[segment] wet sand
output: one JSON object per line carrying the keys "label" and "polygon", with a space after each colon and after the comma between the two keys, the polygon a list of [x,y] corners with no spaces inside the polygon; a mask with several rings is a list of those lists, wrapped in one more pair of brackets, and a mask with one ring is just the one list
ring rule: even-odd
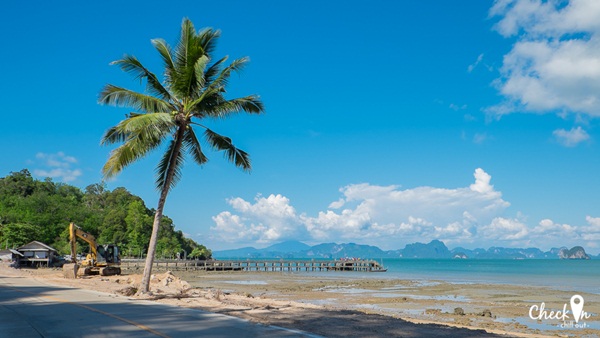
{"label": "wet sand", "polygon": [[[292,300],[307,304],[319,305],[328,310],[354,310],[369,314],[384,315],[407,320],[416,323],[435,323],[486,330],[490,332],[518,334],[529,334],[549,336],[585,336],[596,337],[600,335],[600,319],[597,314],[600,313],[600,295],[581,293],[585,300],[585,311],[594,315],[585,321],[589,328],[563,328],[559,326],[564,322],[555,320],[532,320],[529,316],[530,307],[544,302],[548,310],[562,310],[564,303],[570,309],[569,301],[575,292],[541,287],[501,284],[484,284],[450,283],[442,281],[417,281],[397,279],[381,278],[374,274],[284,273],[216,273],[184,273],[180,276],[195,287],[217,290],[222,292],[244,294],[254,297],[282,300]],[[461,308],[465,315],[455,313],[456,308]]]}

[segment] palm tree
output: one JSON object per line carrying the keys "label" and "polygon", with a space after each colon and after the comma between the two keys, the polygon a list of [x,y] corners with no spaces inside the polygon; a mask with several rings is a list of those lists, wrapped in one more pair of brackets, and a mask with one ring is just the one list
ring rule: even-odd
{"label": "palm tree", "polygon": [[175,48],[171,48],[163,39],[153,39],[152,43],[160,55],[164,64],[163,81],[147,69],[133,56],[127,55],[111,64],[117,65],[135,78],[146,82],[146,93],[140,93],[110,84],[106,85],[99,96],[99,103],[103,104],[129,107],[135,110],[117,125],[107,130],[100,143],[104,145],[117,143],[121,145],[112,151],[102,171],[106,178],[114,177],[127,166],[167,142],[165,152],[156,168],[156,186],[160,194],[153,225],[142,282],[139,293],[148,293],[152,266],[155,256],[158,233],[167,195],[180,179],[185,156],[189,155],[200,166],[208,161],[198,137],[197,130],[202,130],[205,142],[213,149],[224,152],[226,158],[245,171],[251,170],[249,155],[235,146],[230,138],[220,135],[206,126],[204,120],[224,118],[240,112],[259,114],[264,112],[264,107],[258,96],[254,95],[231,99],[225,99],[225,88],[232,73],[240,71],[248,61],[246,57],[235,60],[225,67],[227,56],[213,62],[213,53],[221,31],[207,28],[197,32],[189,19],[183,19],[180,38]]}

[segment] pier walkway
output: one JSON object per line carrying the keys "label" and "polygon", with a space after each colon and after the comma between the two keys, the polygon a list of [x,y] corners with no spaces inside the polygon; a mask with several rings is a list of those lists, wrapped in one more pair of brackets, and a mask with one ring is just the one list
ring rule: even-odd
{"label": "pier walkway", "polygon": [[[182,271],[222,271],[275,272],[295,272],[304,271],[308,272],[321,271],[344,271],[367,272],[383,272],[388,271],[381,264],[373,260],[362,260],[357,260],[155,260],[153,268],[161,270]],[[123,259],[121,263],[121,269],[138,270],[144,268],[145,260],[135,260]]]}

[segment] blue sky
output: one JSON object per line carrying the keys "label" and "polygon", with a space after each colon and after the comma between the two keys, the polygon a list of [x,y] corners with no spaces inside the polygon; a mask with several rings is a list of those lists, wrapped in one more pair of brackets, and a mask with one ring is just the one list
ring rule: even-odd
{"label": "blue sky", "polygon": [[[517,0],[448,2],[441,0],[416,1],[244,2],[175,1],[166,6],[159,1],[91,3],[76,1],[57,3],[7,1],[0,6],[0,30],[5,51],[0,56],[3,121],[0,130],[4,161],[0,162],[0,175],[27,168],[36,176],[83,187],[101,180],[100,170],[111,149],[98,144],[104,131],[121,120],[129,110],[97,105],[98,93],[107,82],[135,89],[140,86],[110,63],[127,53],[137,56],[147,67],[160,75],[161,63],[149,40],[160,37],[175,45],[183,17],[189,17],[196,26],[222,29],[217,55],[250,56],[251,62],[241,76],[232,78],[229,95],[260,94],[268,112],[262,116],[239,116],[226,121],[211,121],[211,128],[232,138],[238,146],[252,154],[253,172],[247,175],[223,160],[222,154],[210,153],[210,162],[201,169],[190,162],[181,181],[168,198],[165,211],[188,236],[216,250],[250,245],[260,247],[294,238],[308,243],[351,242],[377,245],[385,249],[398,249],[409,243],[442,239],[449,247],[532,246],[543,247],[583,245],[591,253],[600,253],[600,166],[598,118],[600,114],[600,8],[595,0],[548,2]],[[150,208],[157,204],[153,173],[159,152],[133,165],[108,184],[110,189],[121,186],[144,198]]]}

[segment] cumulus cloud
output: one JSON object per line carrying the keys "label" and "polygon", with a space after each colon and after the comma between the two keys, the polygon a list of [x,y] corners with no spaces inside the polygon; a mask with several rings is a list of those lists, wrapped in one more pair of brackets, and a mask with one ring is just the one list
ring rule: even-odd
{"label": "cumulus cloud", "polygon": [[226,201],[239,215],[226,211],[220,213],[212,218],[216,225],[211,228],[221,240],[231,242],[247,241],[251,242],[266,243],[294,238],[305,238],[303,227],[301,226],[300,219],[295,210],[290,204],[289,199],[281,195],[272,195],[266,198],[259,195],[255,199],[253,204],[241,198],[233,198]]}
{"label": "cumulus cloud", "polygon": [[569,131],[562,129],[555,130],[553,133],[558,142],[568,147],[573,147],[584,141],[588,140],[590,137],[588,133],[579,126],[577,128],[573,128]]}
{"label": "cumulus cloud", "polygon": [[516,219],[510,219],[499,217],[493,219],[490,224],[482,227],[481,231],[484,237],[488,239],[504,241],[514,241],[523,239],[524,237],[528,235],[529,231],[526,225],[520,221]]}
{"label": "cumulus cloud", "polygon": [[506,37],[516,36],[517,40],[511,51],[504,56],[503,64],[500,70],[501,76],[495,83],[501,94],[506,98],[506,102],[488,109],[498,116],[518,111],[542,113],[553,112],[577,113],[596,117],[600,115],[600,35],[600,2],[595,0],[572,0],[567,3],[560,1],[496,0],[490,11],[491,17],[501,17],[495,27],[500,34]]}
{"label": "cumulus cloud", "polygon": [[59,180],[63,182],[72,182],[82,175],[82,171],[77,168],[71,168],[78,163],[76,157],[69,156],[62,152],[59,152],[54,154],[42,153],[41,152],[36,154],[35,158],[34,165],[42,167],[33,170],[33,172],[36,176],[43,177],[48,177]]}
{"label": "cumulus cloud", "polygon": [[505,214],[510,203],[502,199],[502,193],[492,185],[492,176],[479,167],[473,172],[474,182],[468,186],[451,189],[425,186],[403,189],[397,185],[381,186],[365,183],[348,185],[340,189],[341,197],[313,216],[298,212],[287,197],[276,193],[268,196],[257,195],[253,201],[247,201],[239,197],[226,200],[231,210],[224,211],[213,217],[212,239],[217,242],[241,245],[269,244],[290,240],[299,240],[309,242],[355,242],[380,246],[385,249],[397,249],[414,242],[428,242],[434,239],[440,239],[450,246],[485,247],[493,246],[526,247],[534,246],[547,250],[553,247],[581,245],[592,248],[600,239],[600,217],[587,216],[583,225],[562,224],[547,218],[541,220],[538,224],[528,225],[525,217],[518,213],[516,217],[507,217]]}
{"label": "cumulus cloud", "polygon": [[491,180],[491,176],[482,169],[477,168],[474,175],[475,179],[475,183],[470,185],[470,189],[477,192],[484,194],[493,192],[493,186],[489,184]]}
{"label": "cumulus cloud", "polygon": [[582,232],[582,237],[584,240],[591,241],[600,241],[600,217],[596,217],[596,218],[588,216],[587,215],[586,220],[588,224],[587,226],[583,227]]}
{"label": "cumulus cloud", "polygon": [[234,212],[224,211],[213,218],[215,225],[212,229],[216,237],[222,240],[266,243],[288,239],[298,239],[310,241],[356,241],[394,247],[399,246],[398,242],[406,243],[410,241],[428,241],[434,239],[443,239],[451,242],[472,241],[479,225],[488,224],[506,209],[510,204],[502,199],[502,194],[491,185],[491,176],[482,169],[477,169],[474,174],[475,182],[467,187],[452,189],[429,187],[419,187],[408,189],[400,189],[397,185],[385,186],[372,185],[367,183],[349,185],[340,189],[341,198],[331,203],[328,210],[321,211],[315,216],[297,213],[287,198],[281,195],[257,196],[253,203],[240,198],[234,198],[227,200]]}

